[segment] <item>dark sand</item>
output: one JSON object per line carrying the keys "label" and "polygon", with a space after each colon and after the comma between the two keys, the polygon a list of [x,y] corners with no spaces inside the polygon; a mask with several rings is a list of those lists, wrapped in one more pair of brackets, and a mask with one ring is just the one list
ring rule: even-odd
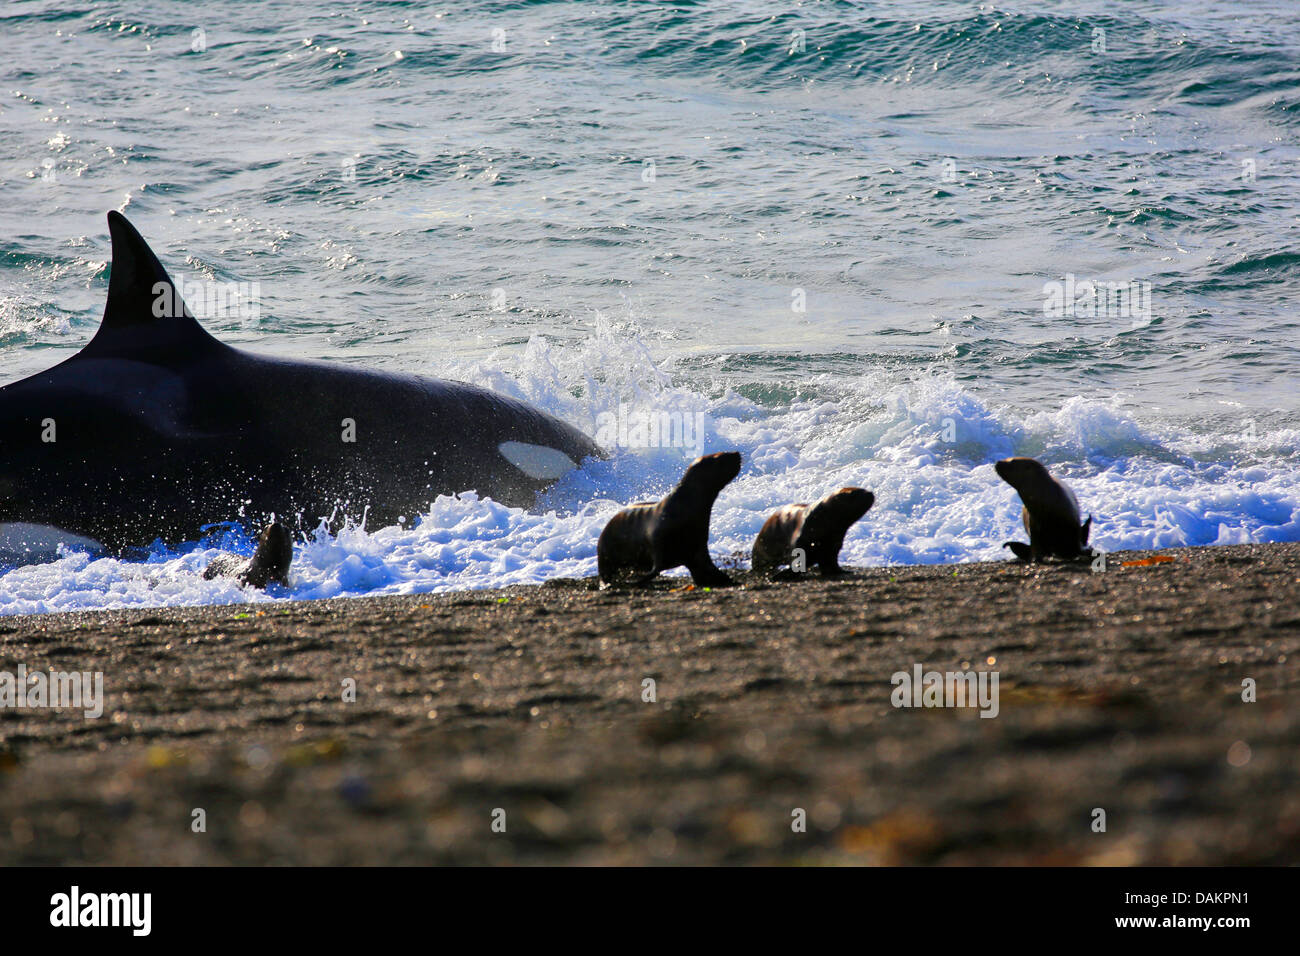
{"label": "dark sand", "polygon": [[[681,589],[680,579],[645,592],[599,592],[587,581],[446,596],[0,618],[0,668],[104,670],[108,705],[100,721],[67,712],[0,710],[0,863],[181,864],[577,863],[1122,864],[1283,864],[1300,860],[1300,544],[1173,550],[1169,564],[1120,567],[1147,554],[1111,554],[1109,570],[1000,564],[872,569],[835,583],[813,580],[708,592]],[[890,676],[919,662],[934,670],[998,670],[1001,715],[982,720],[974,710],[892,708]],[[357,680],[357,703],[341,703],[342,679]],[[1241,701],[1242,678],[1257,681],[1258,703]],[[641,701],[643,678],[657,680],[657,703]],[[206,810],[207,832],[191,832],[192,809]],[[1107,810],[1107,833],[1090,829],[1095,807]],[[807,811],[807,832],[792,832],[793,809]],[[491,831],[493,809],[506,810],[506,833]]]}

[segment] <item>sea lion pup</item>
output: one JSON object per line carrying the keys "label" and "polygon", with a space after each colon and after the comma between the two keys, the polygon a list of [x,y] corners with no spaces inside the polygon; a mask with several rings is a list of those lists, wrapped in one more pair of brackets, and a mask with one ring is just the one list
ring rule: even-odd
{"label": "sea lion pup", "polygon": [[1076,497],[1069,488],[1051,475],[1047,468],[1035,459],[1024,457],[999,460],[994,466],[999,476],[1017,491],[1023,503],[1022,519],[1031,543],[1005,542],[1003,547],[1010,548],[1020,559],[1030,563],[1041,562],[1050,557],[1072,560],[1093,554],[1087,545],[1092,517],[1080,525],[1080,511]]}
{"label": "sea lion pup", "polygon": [[768,573],[793,561],[795,549],[802,549],[805,569],[817,565],[825,576],[841,574],[838,558],[847,530],[874,505],[874,494],[861,488],[846,487],[829,494],[811,506],[805,503],[786,505],[768,517],[753,546],[751,565],[755,572]]}
{"label": "sea lion pup", "polygon": [[293,555],[292,539],[289,530],[277,521],[266,527],[259,537],[257,548],[251,559],[244,560],[235,555],[221,555],[214,559],[204,572],[204,579],[210,580],[218,576],[228,576],[237,578],[241,584],[250,585],[260,589],[273,580],[287,585],[287,576]]}
{"label": "sea lion pup", "polygon": [[736,477],[741,467],[740,452],[726,452],[702,456],[692,463],[676,487],[660,501],[635,504],[616,513],[601,533],[598,544],[598,570],[601,581],[608,585],[635,573],[637,585],[644,585],[661,572],[685,565],[697,586],[719,587],[733,585],[733,581],[715,566],[708,552],[708,533],[712,507],[720,490]]}

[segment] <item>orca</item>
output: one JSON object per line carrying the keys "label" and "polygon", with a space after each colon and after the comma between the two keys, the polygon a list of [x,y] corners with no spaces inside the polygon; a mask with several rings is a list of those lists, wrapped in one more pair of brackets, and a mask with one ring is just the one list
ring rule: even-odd
{"label": "orca", "polygon": [[286,519],[305,527],[344,513],[382,527],[422,513],[437,495],[473,491],[510,506],[533,507],[538,493],[587,459],[606,456],[583,431],[518,401],[469,384],[307,360],[293,360],[250,353],[219,342],[197,323],[153,251],[124,215],[108,212],[112,259],[106,308],[98,331],[77,354],[50,369],[0,388],[0,538],[6,554],[40,554],[57,539],[118,554],[154,543],[196,540],[206,525],[229,521],[250,525]]}

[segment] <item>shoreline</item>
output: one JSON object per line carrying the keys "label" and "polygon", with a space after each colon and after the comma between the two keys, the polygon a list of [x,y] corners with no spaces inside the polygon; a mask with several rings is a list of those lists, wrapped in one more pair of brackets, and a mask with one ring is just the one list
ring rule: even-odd
{"label": "shoreline", "polygon": [[[858,569],[842,580],[802,580],[705,591],[668,578],[644,590],[596,590],[593,578],[479,591],[273,603],[64,612],[0,618],[0,668],[102,670],[106,705],[98,721],[65,711],[0,709],[0,841],[0,864],[839,863],[1282,864],[1300,857],[1300,707],[1300,543],[1113,552],[1102,574],[1085,564],[1031,567],[1009,561]],[[921,666],[941,672],[998,672],[998,717],[982,720],[976,708],[894,708],[891,676]],[[1241,701],[1243,679],[1256,681],[1256,702]],[[1107,811],[1107,832],[1092,831],[1096,809]],[[191,832],[194,810],[205,811],[206,832]],[[356,702],[341,700],[345,680],[356,681]],[[494,811],[505,811],[506,833],[492,831]]]}
{"label": "shoreline", "polygon": [[[658,577],[648,586],[617,585],[603,591],[597,574],[585,578],[559,577],[536,583],[415,592],[404,594],[352,594],[323,598],[297,598],[290,595],[274,596],[272,602],[245,601],[170,605],[134,604],[123,607],[61,610],[16,614],[0,614],[0,634],[6,624],[16,621],[52,619],[80,615],[121,615],[244,608],[253,611],[294,607],[333,606],[341,602],[374,601],[452,600],[474,596],[516,596],[533,592],[586,592],[630,595],[695,590],[689,575],[680,567]],[[748,569],[749,553],[711,554],[716,566],[734,579],[736,587],[716,589],[735,593],[784,584],[828,583],[815,568],[799,578],[786,567],[770,580]],[[844,582],[879,574],[894,575],[940,568],[949,573],[963,569],[1010,567],[1029,568],[1007,552],[1006,559],[994,561],[951,561],[932,564],[892,564],[868,566],[844,566]],[[1237,548],[1300,548],[1299,541],[1237,545],[1198,545],[1105,552],[1108,559],[1118,563],[1140,561],[1157,556]],[[1067,570],[1090,574],[1089,561],[1055,562],[1036,566],[1041,570]],[[241,561],[252,555],[236,554]]]}

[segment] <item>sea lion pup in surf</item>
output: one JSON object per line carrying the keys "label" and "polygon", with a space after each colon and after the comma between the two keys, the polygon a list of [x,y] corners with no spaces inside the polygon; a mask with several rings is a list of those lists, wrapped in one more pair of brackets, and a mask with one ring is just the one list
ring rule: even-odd
{"label": "sea lion pup in surf", "polygon": [[735,451],[702,456],[692,463],[676,487],[659,502],[638,503],[616,513],[601,533],[598,544],[598,570],[601,581],[608,585],[636,574],[635,584],[645,585],[661,572],[685,565],[697,586],[720,587],[735,583],[714,565],[708,551],[708,533],[712,507],[720,490],[736,477],[741,467],[741,454]]}
{"label": "sea lion pup in surf", "polygon": [[802,550],[803,571],[817,564],[824,576],[841,574],[838,558],[847,530],[874,505],[874,494],[861,488],[846,487],[829,494],[814,504],[799,503],[784,506],[768,517],[753,545],[751,567],[755,572],[769,573],[784,565],[795,564],[795,550]]}
{"label": "sea lion pup in surf", "polygon": [[1032,563],[1045,561],[1049,557],[1071,560],[1093,555],[1087,546],[1092,516],[1080,525],[1080,511],[1076,497],[1070,489],[1051,475],[1047,468],[1033,458],[1017,457],[997,461],[994,467],[999,476],[1016,490],[1023,502],[1022,519],[1031,543],[1005,542],[1003,547],[1011,549],[1019,559]]}
{"label": "sea lion pup in surf", "polygon": [[264,589],[272,580],[287,585],[287,575],[292,560],[293,550],[291,535],[286,527],[278,522],[274,522],[265,528],[259,538],[257,547],[251,559],[244,560],[235,555],[222,555],[215,558],[204,572],[204,579],[211,580],[218,576],[234,577],[242,584]]}

